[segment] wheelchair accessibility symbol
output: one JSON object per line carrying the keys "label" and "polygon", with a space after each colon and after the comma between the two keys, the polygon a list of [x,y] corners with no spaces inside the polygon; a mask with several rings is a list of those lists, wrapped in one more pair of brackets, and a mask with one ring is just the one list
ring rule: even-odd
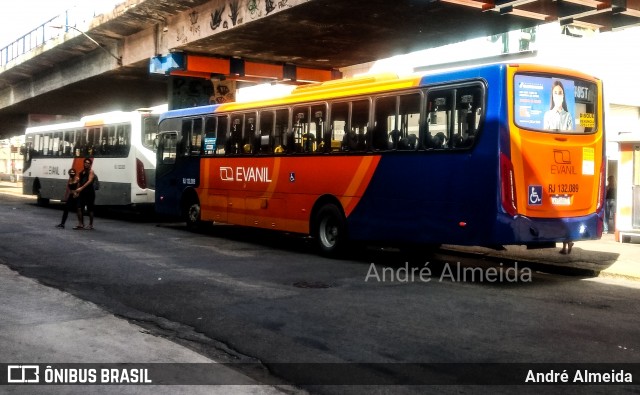
{"label": "wheelchair accessibility symbol", "polygon": [[528,196],[528,201],[529,205],[541,205],[542,203],[542,186],[536,185],[530,185],[528,188],[529,191]]}

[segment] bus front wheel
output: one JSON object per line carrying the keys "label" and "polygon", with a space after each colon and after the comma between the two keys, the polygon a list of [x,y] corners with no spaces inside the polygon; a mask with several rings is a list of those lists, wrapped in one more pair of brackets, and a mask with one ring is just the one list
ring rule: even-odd
{"label": "bus front wheel", "polygon": [[321,254],[327,256],[333,257],[337,256],[344,251],[347,237],[346,219],[340,209],[333,204],[329,204],[322,207],[318,212],[314,221],[315,227],[314,235]]}
{"label": "bus front wheel", "polygon": [[193,230],[198,229],[201,221],[201,210],[199,201],[195,198],[191,198],[185,205],[185,212],[184,212],[186,224],[188,228]]}

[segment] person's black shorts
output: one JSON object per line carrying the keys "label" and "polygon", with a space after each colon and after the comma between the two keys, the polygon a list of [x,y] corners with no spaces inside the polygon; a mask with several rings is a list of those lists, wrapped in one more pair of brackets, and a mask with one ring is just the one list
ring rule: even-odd
{"label": "person's black shorts", "polygon": [[81,192],[77,200],[78,204],[78,208],[83,209],[86,205],[86,207],[88,211],[92,211],[94,210],[95,202],[95,192],[91,190],[92,191],[84,192],[86,191]]}

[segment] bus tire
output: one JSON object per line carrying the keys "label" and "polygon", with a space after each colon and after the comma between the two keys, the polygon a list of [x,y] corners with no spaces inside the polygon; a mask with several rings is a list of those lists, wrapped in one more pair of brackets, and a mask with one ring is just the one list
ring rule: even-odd
{"label": "bus tire", "polygon": [[326,204],[320,208],[315,217],[314,226],[314,231],[313,235],[316,241],[320,253],[325,256],[332,257],[338,257],[344,252],[347,242],[347,233],[346,220],[341,210],[335,204]]}
{"label": "bus tire", "polygon": [[197,197],[191,196],[186,202],[184,206],[184,215],[186,224],[188,228],[192,230],[196,230],[200,228],[201,220],[201,209],[199,201]]}
{"label": "bus tire", "polygon": [[37,205],[42,206],[48,206],[50,201],[48,198],[43,198],[39,193],[37,196],[37,201],[36,199]]}
{"label": "bus tire", "polygon": [[41,186],[40,182],[38,178],[36,178],[32,186],[32,194],[37,196],[36,203],[40,206],[46,206],[50,203],[48,198],[43,198],[41,194]]}

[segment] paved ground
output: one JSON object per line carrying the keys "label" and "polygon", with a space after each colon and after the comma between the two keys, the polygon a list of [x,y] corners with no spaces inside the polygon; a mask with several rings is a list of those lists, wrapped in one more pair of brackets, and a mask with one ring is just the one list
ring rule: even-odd
{"label": "paved ground", "polygon": [[[22,276],[11,270],[0,260],[0,352],[0,364],[70,364],[76,368],[92,367],[96,364],[136,363],[143,364],[217,364],[213,360],[167,339],[152,335],[140,327],[116,316],[91,303]],[[69,386],[31,385],[27,386],[23,384],[6,385],[6,366],[0,372],[0,393],[48,394],[52,393],[83,394],[276,394],[283,390],[288,393],[302,392],[287,386],[279,388],[263,385],[226,366],[217,365],[212,369],[206,369],[216,375],[211,382],[242,384],[238,385],[164,386],[160,385],[128,386],[112,385],[87,387],[80,385]],[[0,192],[21,195],[21,185],[0,181]],[[44,378],[44,372],[40,370],[39,376]]]}
{"label": "paved ground", "polygon": [[[445,248],[457,251],[464,252],[484,254],[490,257],[514,261],[523,260],[521,261],[537,262],[543,265],[551,265],[559,268],[568,267],[584,270],[602,276],[612,276],[640,280],[640,237],[632,238],[630,243],[622,243],[616,242],[613,234],[605,234],[600,240],[584,241],[576,242],[570,255],[559,254],[561,243],[557,249],[548,249],[528,250],[522,246],[507,246],[505,250],[500,251],[479,247],[445,246]],[[22,195],[22,182],[14,183],[0,180],[0,194],[5,193],[16,195]]]}
{"label": "paved ground", "polygon": [[[139,363],[216,363],[193,351],[165,339],[150,335],[140,328],[101,309],[90,303],[23,277],[10,270],[0,262],[0,286],[2,298],[0,304],[0,363],[51,363],[59,360],[68,363],[115,363],[120,362]],[[617,243],[612,235],[606,234],[601,240],[576,242],[571,255],[560,254],[558,249],[529,250],[519,246],[510,246],[504,251],[475,247],[445,246],[444,248],[460,252],[479,253],[494,258],[515,261],[521,260],[559,267],[570,267],[597,272],[602,276],[613,276],[640,280],[640,243]],[[221,380],[247,383],[241,386],[202,387],[194,386],[97,387],[91,387],[92,393],[256,393],[298,392],[296,388],[253,385],[250,378],[233,378],[238,372],[228,369],[220,369]],[[25,387],[16,386],[3,386],[12,393],[51,393],[51,386]],[[21,196],[21,184],[0,182],[0,194],[7,193]],[[77,386],[64,389],[64,393],[87,393],[87,388]],[[136,349],[130,348],[126,344],[137,344]]]}

